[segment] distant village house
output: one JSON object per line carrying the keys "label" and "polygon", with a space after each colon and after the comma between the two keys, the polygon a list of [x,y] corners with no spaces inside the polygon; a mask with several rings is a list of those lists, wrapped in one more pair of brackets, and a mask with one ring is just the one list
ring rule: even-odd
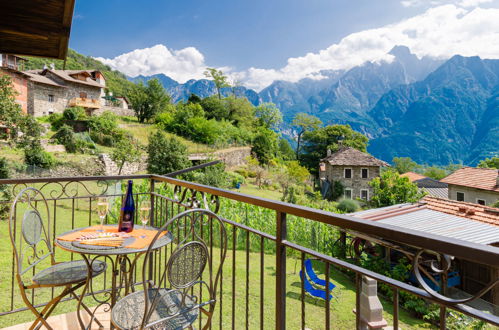
{"label": "distant village house", "polygon": [[495,203],[499,200],[499,170],[495,169],[483,168],[464,167],[464,168],[459,169],[441,180],[441,182],[448,184],[448,198],[454,200],[480,204],[483,205],[491,205]]}
{"label": "distant village house", "polygon": [[328,156],[321,160],[319,174],[323,190],[332,189],[331,185],[338,181],[344,186],[344,197],[350,199],[354,199],[358,198],[368,200],[371,198],[373,190],[368,183],[373,179],[380,176],[381,167],[389,166],[387,163],[359,150],[349,147],[343,147],[333,154],[328,150]]}
{"label": "distant village house", "polygon": [[445,183],[439,181],[414,172],[408,172],[400,175],[403,177],[408,177],[409,181],[417,185],[419,190],[427,193],[427,195],[442,198],[448,198],[448,185]]}
{"label": "distant village house", "polygon": [[6,54],[0,54],[0,75],[6,75],[10,76],[12,81],[12,85],[17,94],[15,97],[16,102],[21,106],[23,113],[28,113],[28,82],[29,76],[21,71],[24,69],[24,62],[26,62],[26,59],[17,56]]}

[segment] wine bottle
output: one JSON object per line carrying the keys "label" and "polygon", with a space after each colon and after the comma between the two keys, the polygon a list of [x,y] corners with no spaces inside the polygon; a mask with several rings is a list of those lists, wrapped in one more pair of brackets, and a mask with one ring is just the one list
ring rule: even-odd
{"label": "wine bottle", "polygon": [[118,231],[122,232],[126,232],[128,233],[132,231],[134,226],[135,205],[134,204],[132,185],[132,180],[129,180],[124,204],[122,205],[119,222]]}

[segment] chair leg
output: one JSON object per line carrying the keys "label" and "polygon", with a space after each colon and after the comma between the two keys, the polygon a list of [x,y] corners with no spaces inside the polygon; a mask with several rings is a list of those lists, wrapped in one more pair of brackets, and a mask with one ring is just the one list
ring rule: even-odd
{"label": "chair leg", "polygon": [[[92,320],[94,320],[100,328],[104,328],[104,327],[100,321],[96,318],[88,307],[82,301],[81,305],[82,305],[86,312],[88,313]],[[73,291],[69,293],[77,300],[80,298],[78,297]]]}
{"label": "chair leg", "polygon": [[[37,311],[38,316],[37,318],[30,327],[30,330],[34,330],[38,329],[42,326],[44,325],[48,329],[52,329],[46,320],[51,314],[62,298],[68,294],[70,290],[70,286],[67,286],[60,295],[59,295],[47,304],[44,309],[40,312]],[[41,322],[41,324],[37,323]]]}

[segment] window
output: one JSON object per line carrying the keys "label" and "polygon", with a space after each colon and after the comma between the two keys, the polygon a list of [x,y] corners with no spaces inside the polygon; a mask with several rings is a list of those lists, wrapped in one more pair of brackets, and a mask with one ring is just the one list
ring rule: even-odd
{"label": "window", "polygon": [[344,198],[348,199],[352,199],[352,190],[350,189],[345,189],[344,192]]}
{"label": "window", "polygon": [[352,178],[352,169],[350,168],[345,168],[344,171],[344,178]]}
{"label": "window", "polygon": [[464,201],[465,199],[465,194],[462,192],[457,192],[456,195],[456,200],[459,201]]}
{"label": "window", "polygon": [[48,95],[48,102],[52,102],[50,103],[54,102],[54,95]]}
{"label": "window", "polygon": [[369,170],[366,168],[362,168],[361,171],[361,178],[363,179],[367,179],[369,176]]}
{"label": "window", "polygon": [[85,92],[80,92],[80,98],[87,98],[87,93]]}
{"label": "window", "polygon": [[367,189],[361,189],[361,199],[366,200],[370,199],[369,198],[369,193]]}
{"label": "window", "polygon": [[486,205],[486,201],[482,199],[478,199],[476,200],[477,204],[484,205]]}

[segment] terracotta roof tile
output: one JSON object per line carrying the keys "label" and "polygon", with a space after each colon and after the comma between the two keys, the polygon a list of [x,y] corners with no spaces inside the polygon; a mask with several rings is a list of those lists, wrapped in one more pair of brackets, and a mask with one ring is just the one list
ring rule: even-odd
{"label": "terracotta roof tile", "polygon": [[402,177],[406,177],[410,180],[408,181],[414,182],[414,181],[426,178],[426,176],[413,172],[407,172],[400,175]]}
{"label": "terracotta roof tile", "polygon": [[499,173],[497,169],[482,168],[464,167],[454,172],[440,181],[445,183],[450,184],[486,190],[491,191],[499,192],[499,186],[497,180]]}
{"label": "terracotta roof tile", "polygon": [[449,214],[474,220],[493,225],[499,226],[499,208],[495,208],[472,203],[462,202],[430,196],[426,196],[421,201],[427,208]]}
{"label": "terracotta roof tile", "polygon": [[377,159],[371,155],[350,147],[343,147],[336,152],[325,158],[320,161],[327,162],[332,165],[355,166],[389,166],[389,164],[381,160]]}

